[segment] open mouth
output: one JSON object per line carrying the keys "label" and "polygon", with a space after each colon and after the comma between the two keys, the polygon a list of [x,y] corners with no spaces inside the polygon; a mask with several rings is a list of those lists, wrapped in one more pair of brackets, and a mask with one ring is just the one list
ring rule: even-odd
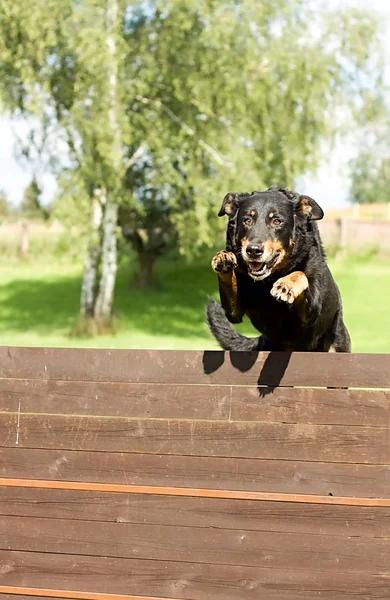
{"label": "open mouth", "polygon": [[248,272],[251,277],[256,280],[262,280],[269,276],[276,265],[279,261],[280,256],[276,253],[271,259],[266,262],[259,262],[251,261],[247,263],[248,268]]}

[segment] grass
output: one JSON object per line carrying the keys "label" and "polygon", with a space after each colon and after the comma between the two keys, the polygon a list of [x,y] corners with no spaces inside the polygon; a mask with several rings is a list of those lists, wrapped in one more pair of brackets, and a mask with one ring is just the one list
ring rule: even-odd
{"label": "grass", "polygon": [[[89,339],[71,339],[68,335],[77,314],[79,298],[81,268],[74,265],[0,265],[0,345],[51,346],[70,346],[124,348],[165,348],[192,349],[217,348],[204,325],[204,308],[208,296],[217,296],[217,282],[206,261],[190,264],[172,260],[161,261],[158,267],[160,288],[156,291],[144,292],[130,288],[130,270],[125,265],[119,270],[115,303],[120,322],[120,329],[116,335]],[[390,265],[375,258],[361,260],[348,258],[338,261],[331,261],[331,268],[340,287],[343,298],[345,319],[351,334],[354,352],[390,352],[390,315],[388,299],[390,295]],[[246,334],[255,335],[254,331],[247,322],[238,328]]]}

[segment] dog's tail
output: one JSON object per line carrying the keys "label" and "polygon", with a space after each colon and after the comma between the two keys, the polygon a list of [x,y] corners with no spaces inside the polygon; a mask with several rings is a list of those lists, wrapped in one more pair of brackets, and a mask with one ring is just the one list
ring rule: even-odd
{"label": "dog's tail", "polygon": [[260,349],[260,337],[254,338],[249,338],[236,331],[231,325],[228,320],[221,305],[215,300],[212,299],[208,304],[207,309],[207,321],[210,329],[213,335],[224,350],[231,351],[254,351]]}

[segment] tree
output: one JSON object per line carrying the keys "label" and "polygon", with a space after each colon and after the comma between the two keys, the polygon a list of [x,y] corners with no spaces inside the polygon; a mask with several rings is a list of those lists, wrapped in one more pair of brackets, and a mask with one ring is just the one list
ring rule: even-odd
{"label": "tree", "polygon": [[42,219],[47,220],[50,215],[50,211],[41,204],[41,199],[42,191],[34,175],[29,185],[25,189],[21,205],[21,214],[28,219]]}
{"label": "tree", "polygon": [[10,216],[13,212],[13,210],[8,198],[7,192],[3,189],[0,189],[0,218],[2,218]]}
{"label": "tree", "polygon": [[361,151],[350,163],[351,183],[349,196],[352,203],[362,204],[373,203],[390,203],[390,158],[383,155],[378,155],[374,149]]}
{"label": "tree", "polygon": [[[104,331],[111,318],[116,269],[116,226],[119,217],[145,268],[151,272],[155,255],[176,243],[182,252],[191,252],[215,239],[215,205],[228,189],[259,188],[273,183],[292,185],[297,176],[319,165],[321,142],[330,139],[341,126],[335,115],[347,113],[348,124],[371,103],[370,90],[379,90],[380,69],[375,20],[363,11],[327,12],[307,1],[255,0],[153,0],[129,4],[123,0],[34,0],[27,4],[21,0],[1,0],[0,33],[0,94],[7,109],[34,116],[39,122],[52,169],[70,186],[82,190],[82,205],[89,216],[88,241],[81,296],[81,316]],[[119,216],[119,204],[125,207]]]}
{"label": "tree", "polygon": [[[121,30],[126,4],[120,0],[86,0],[79,2],[67,0],[32,1],[27,9],[22,1],[3,0],[0,30],[4,37],[0,43],[1,68],[7,81],[2,85],[3,100],[8,108],[16,112],[21,111],[38,119],[45,143],[45,151],[50,154],[52,168],[60,175],[63,171],[73,171],[78,182],[82,182],[83,192],[89,199],[88,208],[90,221],[88,246],[81,292],[81,316],[84,321],[94,320],[97,329],[107,327],[110,321],[116,269],[116,232],[118,205],[124,159],[122,134],[127,128],[121,113],[121,73],[123,57],[121,42]],[[62,144],[63,152],[58,151]]]}
{"label": "tree", "polygon": [[[310,12],[309,3],[247,2],[239,3],[215,2],[212,10],[197,2],[166,2],[162,13],[160,3],[149,3],[147,14],[140,9],[132,15],[127,36],[136,42],[136,52],[128,61],[128,80],[134,90],[134,81],[141,82],[139,93],[129,93],[129,118],[135,122],[139,141],[130,151],[143,144],[146,148],[142,160],[138,160],[127,174],[128,206],[123,230],[140,257],[140,278],[143,284],[150,281],[154,261],[162,252],[176,244],[182,252],[194,252],[197,248],[215,241],[215,204],[228,189],[258,189],[274,183],[291,186],[300,174],[319,165],[321,141],[331,139],[341,127],[339,107],[344,107],[349,127],[359,115],[365,120],[368,109],[381,98],[370,93],[370,86],[380,80],[380,67],[374,21],[365,13],[357,11],[329,13]],[[317,36],[307,36],[310,27],[317,28]]]}

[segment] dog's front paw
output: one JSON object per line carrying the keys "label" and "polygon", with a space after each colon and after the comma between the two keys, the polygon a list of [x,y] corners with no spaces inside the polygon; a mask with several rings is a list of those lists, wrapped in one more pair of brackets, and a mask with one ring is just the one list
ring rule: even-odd
{"label": "dog's front paw", "polygon": [[211,262],[212,267],[215,272],[220,273],[227,273],[234,270],[237,266],[237,259],[234,253],[222,250],[217,253],[213,258]]}
{"label": "dog's front paw", "polygon": [[306,275],[299,270],[277,280],[273,286],[270,293],[277,301],[284,302],[291,304],[308,288],[308,281]]}

